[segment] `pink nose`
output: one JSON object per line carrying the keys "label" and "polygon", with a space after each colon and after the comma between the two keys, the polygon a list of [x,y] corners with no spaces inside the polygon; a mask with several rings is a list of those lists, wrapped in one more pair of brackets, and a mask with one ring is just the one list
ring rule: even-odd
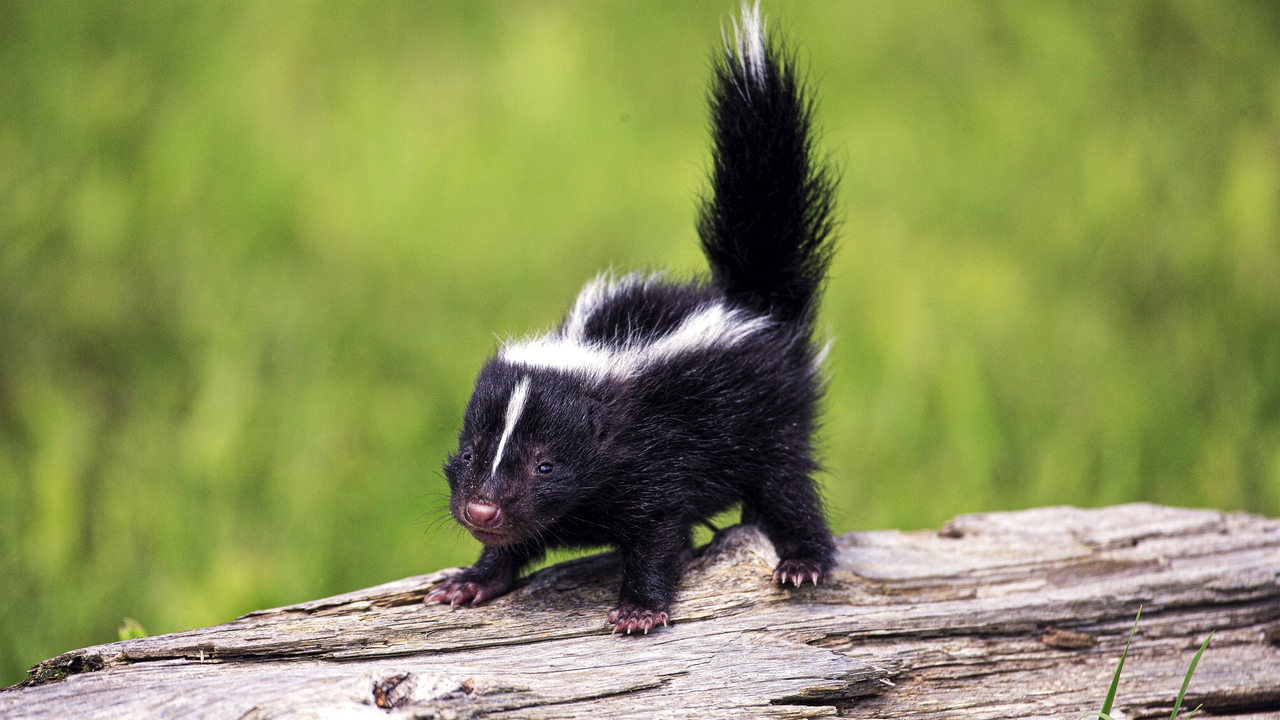
{"label": "pink nose", "polygon": [[464,514],[469,521],[478,526],[483,527],[491,527],[497,524],[500,517],[500,507],[496,505],[488,503],[474,501],[467,504],[464,509]]}

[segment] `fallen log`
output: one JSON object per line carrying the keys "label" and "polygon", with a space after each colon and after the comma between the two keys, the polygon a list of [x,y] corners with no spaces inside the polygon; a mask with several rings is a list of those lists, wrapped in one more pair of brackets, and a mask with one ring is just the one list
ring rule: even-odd
{"label": "fallen log", "polygon": [[1129,718],[1168,716],[1190,660],[1206,635],[1216,633],[1193,677],[1183,707],[1216,717],[1280,717],[1280,521],[1251,515],[1138,504],[1090,510],[1062,507],[959,516],[936,532],[857,532],[839,536],[839,568],[827,585],[785,591],[769,583],[774,550],[752,526],[723,530],[686,570],[672,625],[645,636],[611,636],[603,621],[615,597],[621,569],[613,553],[567,561],[533,574],[509,594],[477,609],[422,605],[422,597],[451,569],[299,605],[255,612],[224,625],[84,648],[41,662],[25,682],[0,693],[0,717],[227,718],[720,718],[898,717],[929,718],[1077,717],[1098,710],[1139,607],[1144,611],[1123,672],[1115,708]]}

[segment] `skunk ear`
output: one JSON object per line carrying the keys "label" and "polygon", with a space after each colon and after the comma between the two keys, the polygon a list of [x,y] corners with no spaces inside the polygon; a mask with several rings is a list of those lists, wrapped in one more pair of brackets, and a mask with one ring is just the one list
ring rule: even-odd
{"label": "skunk ear", "polygon": [[606,445],[612,442],[616,433],[606,404],[598,400],[592,400],[588,407],[588,423],[592,436],[599,445]]}

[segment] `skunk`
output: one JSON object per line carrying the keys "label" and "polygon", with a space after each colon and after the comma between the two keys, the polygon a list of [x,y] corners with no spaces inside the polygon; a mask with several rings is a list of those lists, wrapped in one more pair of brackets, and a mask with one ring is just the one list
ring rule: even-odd
{"label": "skunk", "polygon": [[657,274],[601,275],[586,285],[561,323],[546,334],[504,344],[482,368],[464,415],[458,446],[443,468],[451,491],[450,513],[485,546],[476,563],[426,594],[425,603],[477,604],[509,591],[522,569],[552,547],[617,546],[624,564],[619,600],[606,624],[628,634],[668,624],[683,560],[691,550],[691,528],[740,503],[743,521],[757,524],[773,543],[780,559],[771,579],[784,585],[816,584],[833,570],[834,546],[812,478],[817,469],[812,442],[822,382],[820,366],[826,349],[815,342],[815,314],[833,248],[835,170],[815,155],[811,130],[812,106],[791,56],[767,33],[757,7],[746,7],[723,56],[714,58],[710,97],[714,151],[710,198],[702,201],[697,231],[711,270],[710,278],[682,283]]}

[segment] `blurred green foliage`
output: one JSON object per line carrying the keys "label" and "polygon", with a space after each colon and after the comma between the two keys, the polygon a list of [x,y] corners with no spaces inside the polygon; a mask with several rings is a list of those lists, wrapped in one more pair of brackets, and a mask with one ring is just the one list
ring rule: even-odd
{"label": "blurred green foliage", "polygon": [[[706,162],[704,91],[709,53],[735,3],[365,3],[4,0],[0,5],[0,684],[19,680],[28,664],[72,647],[112,640],[126,615],[156,633],[219,622],[253,609],[323,596],[471,560],[476,547],[444,518],[441,465],[477,368],[500,338],[552,325],[585,280],[604,267],[702,269],[691,224]],[[886,0],[815,4],[775,1],[765,11],[795,39],[820,91],[824,143],[843,167],[843,243],[829,288],[824,320],[835,340],[824,442],[830,470],[824,480],[835,528],[933,527],[955,513],[1061,503],[1092,505],[1138,500],[1280,514],[1280,4],[1260,2],[1023,3]]]}

